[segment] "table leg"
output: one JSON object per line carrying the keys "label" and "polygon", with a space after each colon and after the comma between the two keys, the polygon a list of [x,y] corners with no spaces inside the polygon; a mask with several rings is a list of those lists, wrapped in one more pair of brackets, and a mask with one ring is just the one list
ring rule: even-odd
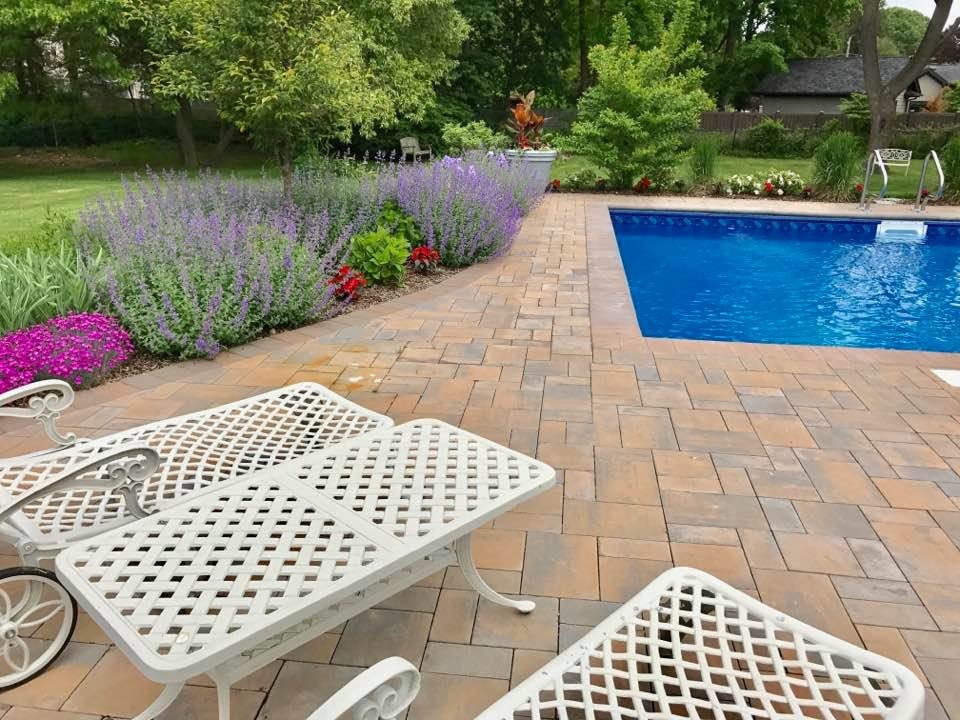
{"label": "table leg", "polygon": [[136,716],[133,720],[152,720],[159,715],[170,706],[179,695],[185,684],[186,683],[177,683],[173,684],[165,685],[163,690],[154,702],[145,710],[140,714]]}
{"label": "table leg", "polygon": [[455,541],[454,548],[459,564],[467,582],[483,597],[496,604],[514,608],[522,613],[527,614],[533,611],[536,607],[535,603],[531,601],[513,600],[502,595],[489,586],[480,575],[474,562],[471,546],[472,535],[467,535]]}
{"label": "table leg", "polygon": [[218,712],[218,720],[230,720],[230,684],[217,682]]}

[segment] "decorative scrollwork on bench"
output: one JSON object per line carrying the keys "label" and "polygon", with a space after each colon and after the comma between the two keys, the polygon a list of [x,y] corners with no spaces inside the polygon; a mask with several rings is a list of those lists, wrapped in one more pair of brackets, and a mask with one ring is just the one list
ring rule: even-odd
{"label": "decorative scrollwork on bench", "polygon": [[[61,434],[56,427],[56,422],[62,412],[72,404],[75,397],[74,389],[67,383],[60,380],[47,380],[34,383],[0,394],[0,416],[35,419],[54,443],[60,446],[70,446],[78,441],[76,433]],[[26,407],[12,407],[13,403],[26,399]]]}

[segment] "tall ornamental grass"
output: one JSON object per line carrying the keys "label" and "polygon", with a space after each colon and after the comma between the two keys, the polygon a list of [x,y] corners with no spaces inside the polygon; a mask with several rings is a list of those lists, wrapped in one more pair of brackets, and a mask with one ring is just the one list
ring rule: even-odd
{"label": "tall ornamental grass", "polygon": [[521,218],[542,195],[542,190],[520,162],[512,163],[502,155],[490,154],[456,158],[446,157],[429,165],[406,165],[398,167],[395,173],[396,199],[400,207],[415,219],[429,246],[438,251],[444,264],[455,268],[507,253],[519,229]]}
{"label": "tall ornamental grass", "polygon": [[297,178],[293,202],[286,201],[275,181],[237,181],[206,173],[194,181],[182,173],[134,177],[118,200],[104,200],[82,212],[77,226],[88,255],[102,249],[108,259],[98,289],[107,308],[129,329],[137,345],[154,353],[185,358],[212,356],[223,347],[243,343],[272,328],[292,327],[336,314],[341,307],[326,279],[347,252],[350,238],[377,217],[379,198],[375,184],[325,184],[307,176]]}
{"label": "tall ornamental grass", "polygon": [[61,242],[58,248],[50,252],[28,248],[18,254],[8,255],[0,253],[0,335],[27,327],[70,312],[86,312],[96,307],[96,296],[92,285],[102,262],[101,254],[95,251],[84,257],[69,243]]}
{"label": "tall ornamental grass", "polygon": [[717,163],[720,152],[721,140],[714,134],[703,134],[698,136],[692,146],[689,164],[692,179],[696,183],[705,183],[710,181],[715,177]]}
{"label": "tall ornamental grass", "polygon": [[818,188],[835,197],[843,197],[849,194],[856,183],[858,175],[863,171],[864,149],[861,140],[852,133],[844,131],[832,134],[817,147],[814,153],[814,181]]}

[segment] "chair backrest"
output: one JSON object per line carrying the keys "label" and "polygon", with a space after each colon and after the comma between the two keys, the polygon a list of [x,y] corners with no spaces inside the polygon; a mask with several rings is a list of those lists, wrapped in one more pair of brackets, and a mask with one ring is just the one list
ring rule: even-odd
{"label": "chair backrest", "polygon": [[409,152],[419,152],[420,150],[418,139],[414,137],[405,137],[400,139],[400,146],[402,151],[406,153]]}
{"label": "chair backrest", "polygon": [[879,151],[881,159],[889,166],[909,166],[912,156],[912,151],[906,149],[892,148],[881,148]]}

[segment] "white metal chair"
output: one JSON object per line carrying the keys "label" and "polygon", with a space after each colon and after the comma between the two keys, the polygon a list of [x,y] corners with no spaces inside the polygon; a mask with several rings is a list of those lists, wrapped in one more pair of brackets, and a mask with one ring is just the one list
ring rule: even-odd
{"label": "white metal chair", "polygon": [[[827,634],[775,610],[703,572],[687,568],[675,568],[664,573],[584,637],[475,718],[479,720],[508,720],[558,718],[562,720],[622,720],[718,717],[743,720],[813,718],[820,720],[922,720],[925,693],[919,679],[902,665]],[[332,720],[351,706],[356,720],[394,719],[413,699],[418,683],[410,663],[394,658],[371,667],[323,705],[309,720]]]}
{"label": "white metal chair", "polygon": [[[315,383],[300,383],[215,408],[138,427],[96,439],[82,439],[57,431],[56,421],[74,399],[73,389],[62,381],[42,381],[0,395],[0,416],[35,419],[59,448],[0,460],[0,539],[15,548],[24,567],[0,571],[0,688],[9,688],[31,679],[53,661],[69,641],[76,619],[76,604],[52,573],[39,567],[40,562],[54,558],[65,547],[146,515],[194,491],[321,450],[358,435],[394,425],[391,418],[369,411]],[[27,639],[46,623],[45,634],[53,637],[50,643]]]}
{"label": "white metal chair", "polygon": [[425,148],[421,148],[417,137],[405,137],[400,139],[401,153],[401,160],[405,162],[409,159],[415,162],[423,160],[430,160],[432,157],[432,151],[430,147]]}
{"label": "white metal chair", "polygon": [[883,148],[878,150],[881,159],[887,167],[903,167],[905,176],[909,173],[909,169],[912,161],[912,151],[906,149],[894,148]]}

